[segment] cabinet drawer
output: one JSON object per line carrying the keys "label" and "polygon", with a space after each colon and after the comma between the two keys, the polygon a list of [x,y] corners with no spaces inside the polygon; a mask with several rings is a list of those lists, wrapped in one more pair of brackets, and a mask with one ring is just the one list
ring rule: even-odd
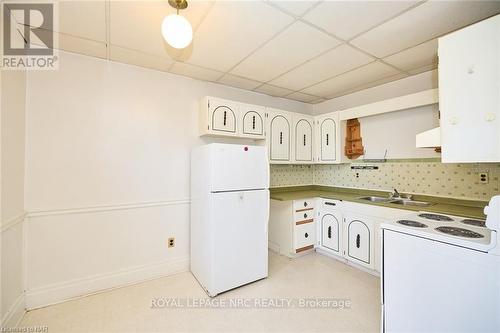
{"label": "cabinet drawer", "polygon": [[321,209],[325,210],[329,210],[340,209],[340,207],[341,201],[328,199],[323,199],[321,203]]}
{"label": "cabinet drawer", "polygon": [[311,210],[314,208],[314,202],[316,202],[312,199],[304,199],[302,200],[295,200],[293,205],[295,213],[296,212]]}
{"label": "cabinet drawer", "polygon": [[313,223],[300,224],[302,225],[295,226],[294,231],[294,241],[295,249],[296,253],[301,252],[301,250],[307,250],[307,247],[313,248],[315,241],[315,224]]}
{"label": "cabinet drawer", "polygon": [[297,212],[294,213],[294,222],[298,222],[310,220],[314,219],[314,210],[312,209],[310,210],[309,210]]}

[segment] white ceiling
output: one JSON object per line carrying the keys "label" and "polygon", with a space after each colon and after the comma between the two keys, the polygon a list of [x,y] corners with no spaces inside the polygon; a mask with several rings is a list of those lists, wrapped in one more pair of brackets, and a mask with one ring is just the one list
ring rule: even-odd
{"label": "white ceiling", "polygon": [[496,14],[500,13],[500,1],[191,1],[188,8],[181,12],[193,24],[194,40],[189,47],[181,51],[169,47],[161,37],[160,26],[163,18],[174,11],[166,1],[123,1],[115,0],[81,1],[59,1],[59,49],[150,68],[305,102],[315,103],[433,69],[437,66],[437,37]]}

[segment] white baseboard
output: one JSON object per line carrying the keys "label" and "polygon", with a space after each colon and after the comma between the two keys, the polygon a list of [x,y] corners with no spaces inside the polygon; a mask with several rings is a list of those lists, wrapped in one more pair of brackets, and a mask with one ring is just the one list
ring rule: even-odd
{"label": "white baseboard", "polygon": [[2,319],[1,324],[1,328],[14,328],[18,326],[24,315],[26,311],[25,306],[25,296],[23,292],[15,301]]}
{"label": "white baseboard", "polygon": [[269,249],[274,252],[279,254],[280,253],[280,249],[279,245],[273,242],[269,241],[268,242],[268,249]]}
{"label": "white baseboard", "polygon": [[157,263],[149,264],[104,274],[78,279],[68,281],[26,291],[26,308],[30,310],[50,305],[100,292],[157,278],[171,275],[183,272],[189,271],[190,257],[186,256]]}

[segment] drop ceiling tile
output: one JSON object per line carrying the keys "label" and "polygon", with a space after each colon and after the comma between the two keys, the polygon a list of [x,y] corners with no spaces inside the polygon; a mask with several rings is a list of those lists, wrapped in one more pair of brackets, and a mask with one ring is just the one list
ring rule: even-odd
{"label": "drop ceiling tile", "polygon": [[296,22],[233,69],[231,73],[252,79],[265,82],[270,80],[305,61],[339,44],[339,41],[320,31],[302,22]]}
{"label": "drop ceiling tile", "polygon": [[226,74],[221,78],[217,81],[225,85],[248,90],[252,90],[261,85],[263,83],[261,82],[255,81],[229,74]]}
{"label": "drop ceiling tile", "polygon": [[183,54],[183,59],[193,64],[226,72],[254,50],[268,40],[293,21],[292,17],[271,6],[259,1],[222,1],[215,3],[195,33],[192,47]]}
{"label": "drop ceiling tile", "polygon": [[104,0],[95,1],[95,0],[89,1],[57,1],[59,16],[59,27],[58,31],[64,33],[97,41],[106,42],[106,5]]}
{"label": "drop ceiling tile", "polygon": [[401,69],[407,71],[416,69],[428,65],[437,64],[437,54],[438,42],[436,38],[432,40],[424,43],[406,50],[400,52],[390,56],[383,59],[384,61]]}
{"label": "drop ceiling tile", "polygon": [[319,1],[281,1],[277,0],[279,1],[271,1],[269,2],[276,6],[293,15],[299,17],[301,16],[314,5]]}
{"label": "drop ceiling tile", "polygon": [[[168,1],[110,1],[110,42],[115,45],[144,52],[150,54],[165,57],[169,57],[175,59],[178,55],[179,51],[169,46],[164,40],[161,34],[161,24],[165,16],[176,12],[173,8],[169,6]],[[194,30],[212,6],[213,1],[192,1],[186,10],[181,11],[181,14],[187,18],[193,27]]]}
{"label": "drop ceiling tile", "polygon": [[332,78],[300,91],[309,94],[323,97],[327,97],[346,92],[362,85],[398,74],[398,71],[389,66],[377,61]]}
{"label": "drop ceiling tile", "polygon": [[399,73],[394,75],[377,80],[367,83],[361,85],[353,88],[346,91],[336,93],[326,97],[330,99],[353,93],[359,91],[382,85],[387,83],[399,80],[409,76],[408,74],[404,73]]}
{"label": "drop ceiling tile", "polygon": [[258,92],[277,97],[282,97],[291,93],[292,93],[292,91],[287,89],[267,84],[265,84],[254,90],[254,91]]}
{"label": "drop ceiling tile", "polygon": [[105,42],[101,42],[80,38],[69,35],[63,34],[57,34],[55,38],[58,38],[58,48],[62,50],[85,55],[101,58],[107,58],[107,53],[106,46]]}
{"label": "drop ceiling tile", "polygon": [[298,92],[294,92],[294,93],[287,95],[286,96],[287,99],[291,99],[302,102],[309,103],[310,103],[322,98],[315,96]]}
{"label": "drop ceiling tile", "polygon": [[311,102],[309,103],[313,104],[317,104],[325,101],[327,100],[324,98],[320,98]]}
{"label": "drop ceiling tile", "polygon": [[353,44],[362,49],[381,58],[455,30],[473,23],[500,12],[500,1],[430,1],[408,11],[397,17],[359,36],[352,41]]}
{"label": "drop ceiling tile", "polygon": [[111,45],[109,54],[110,60],[111,60],[123,63],[130,64],[138,66],[167,72],[171,65],[173,61],[166,57],[159,57],[154,55],[150,55],[142,52],[130,49],[123,48],[119,46]]}
{"label": "drop ceiling tile", "polygon": [[438,64],[436,63],[434,64],[429,65],[414,69],[409,71],[410,75],[411,73],[412,75],[421,73],[434,70],[438,67]]}
{"label": "drop ceiling tile", "polygon": [[[107,58],[107,47],[105,42],[101,42],[77,37],[70,35],[55,32],[43,29],[39,29],[37,33],[43,38],[43,34],[54,34],[54,41],[55,39],[54,48],[56,49],[100,58]],[[32,38],[31,43],[35,45],[44,46],[45,48],[45,44],[38,39]]]}
{"label": "drop ceiling tile", "polygon": [[223,73],[214,70],[208,69],[193,65],[181,62],[175,62],[169,72],[176,74],[190,77],[196,79],[207,81],[215,81],[220,78]]}
{"label": "drop ceiling tile", "polygon": [[326,79],[340,74],[373,61],[373,58],[345,44],[344,44],[298,67],[270,82],[272,84],[294,90],[300,90],[304,88]]}
{"label": "drop ceiling tile", "polygon": [[[104,0],[92,0],[86,1],[82,0],[68,1],[63,1],[55,0],[54,4],[55,11],[58,18],[54,23],[54,31],[96,41],[106,42],[106,13]],[[17,22],[24,22],[22,11],[13,11],[12,15]]]}
{"label": "drop ceiling tile", "polygon": [[351,38],[398,14],[416,4],[418,1],[325,1],[318,5],[304,16],[303,19],[341,38],[346,40]]}

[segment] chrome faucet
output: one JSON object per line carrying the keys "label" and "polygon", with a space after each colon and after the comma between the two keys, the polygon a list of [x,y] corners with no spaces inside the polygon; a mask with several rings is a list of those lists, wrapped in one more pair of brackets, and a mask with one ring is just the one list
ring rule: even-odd
{"label": "chrome faucet", "polygon": [[400,194],[398,190],[394,188],[394,192],[390,194],[390,198],[393,199],[411,200],[413,196],[410,194]]}
{"label": "chrome faucet", "polygon": [[390,197],[393,198],[401,198],[401,196],[399,192],[398,192],[396,188],[394,188],[394,192],[392,193],[391,193]]}

